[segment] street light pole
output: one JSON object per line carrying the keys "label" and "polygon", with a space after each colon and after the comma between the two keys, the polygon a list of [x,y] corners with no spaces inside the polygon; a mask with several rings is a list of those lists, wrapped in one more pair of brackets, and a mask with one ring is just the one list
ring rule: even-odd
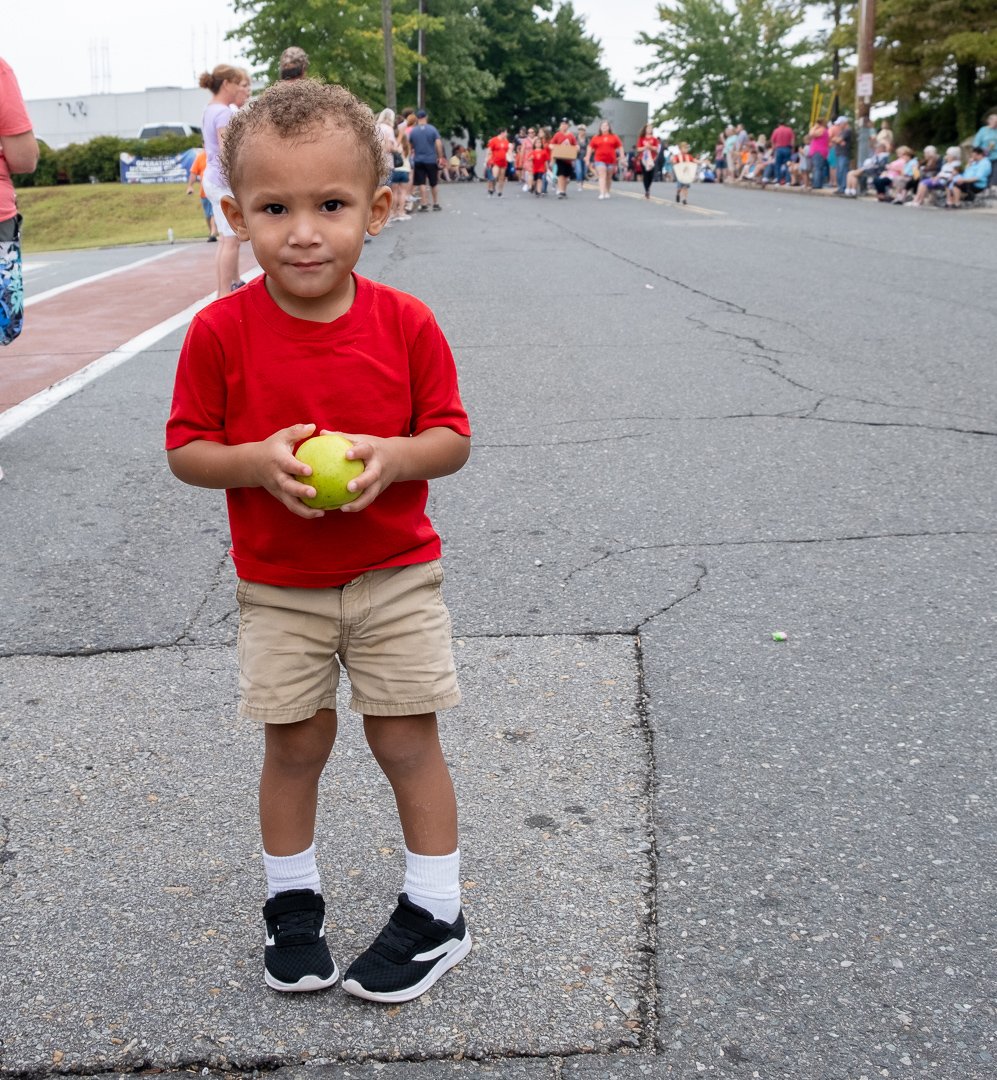
{"label": "street light pole", "polygon": [[382,31],[384,40],[385,60],[385,105],[393,111],[397,111],[397,98],[393,50],[393,40],[391,0],[382,0]]}
{"label": "street light pole", "polygon": [[858,19],[858,51],[856,75],[856,109],[857,161],[860,165],[869,155],[871,143],[870,134],[871,127],[870,114],[873,89],[875,16],[875,0],[859,0]]}
{"label": "street light pole", "polygon": [[[417,49],[420,58],[417,65],[417,109],[425,109],[425,92],[423,66],[422,58],[424,54],[424,30],[420,20],[418,32]],[[425,0],[419,0],[419,15],[422,16],[425,12]]]}

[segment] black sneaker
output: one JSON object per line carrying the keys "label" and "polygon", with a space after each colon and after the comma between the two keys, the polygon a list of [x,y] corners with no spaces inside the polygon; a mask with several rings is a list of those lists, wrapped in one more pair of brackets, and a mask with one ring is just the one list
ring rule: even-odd
{"label": "black sneaker", "polygon": [[295,992],[321,990],[335,984],[339,976],[337,967],[329,952],[324,931],[325,902],[322,896],[309,889],[282,892],[267,901],[262,911],[266,922],[265,981],[274,990]]}
{"label": "black sneaker", "polygon": [[405,893],[399,895],[399,903],[387,924],[369,948],[350,965],[344,978],[343,989],[355,996],[374,1001],[392,1003],[409,1001],[423,994],[447,971],[467,955],[472,946],[462,911],[452,925],[432,918],[431,913],[411,903]]}

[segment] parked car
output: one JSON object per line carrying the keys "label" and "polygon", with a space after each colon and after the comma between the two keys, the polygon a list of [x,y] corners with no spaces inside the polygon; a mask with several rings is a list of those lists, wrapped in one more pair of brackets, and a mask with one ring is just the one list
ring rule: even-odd
{"label": "parked car", "polygon": [[144,124],[137,135],[138,139],[148,139],[171,135],[182,136],[201,135],[201,128],[183,122],[175,121],[173,122],[157,122]]}

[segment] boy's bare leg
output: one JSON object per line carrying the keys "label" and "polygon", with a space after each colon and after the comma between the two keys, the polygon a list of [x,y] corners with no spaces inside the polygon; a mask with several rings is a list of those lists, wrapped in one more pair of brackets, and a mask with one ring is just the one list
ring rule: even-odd
{"label": "boy's bare leg", "polygon": [[217,294],[219,298],[228,294],[231,290],[232,285],[239,280],[239,256],[240,240],[235,236],[220,236],[218,244],[218,249],[216,257],[217,289]]}
{"label": "boy's bare leg", "polygon": [[263,848],[270,856],[290,856],[304,851],[313,844],[319,780],[333,747],[337,730],[336,710],[324,709],[304,721],[291,724],[266,724],[265,729],[265,753],[259,788],[259,806]]}
{"label": "boy's bare leg", "polygon": [[456,804],[450,775],[440,747],[435,713],[392,717],[364,716],[365,735],[375,757],[393,788],[406,846],[406,873],[398,905],[381,934],[346,970],[342,989],[361,998],[390,1003],[410,1000],[422,994],[471,950],[471,941],[460,906],[459,863]]}
{"label": "boy's bare leg", "polygon": [[383,717],[364,715],[365,736],[376,760],[392,786],[406,845],[409,851],[423,855],[442,856],[455,852],[458,846],[457,809],[452,780],[440,746],[436,713]]}

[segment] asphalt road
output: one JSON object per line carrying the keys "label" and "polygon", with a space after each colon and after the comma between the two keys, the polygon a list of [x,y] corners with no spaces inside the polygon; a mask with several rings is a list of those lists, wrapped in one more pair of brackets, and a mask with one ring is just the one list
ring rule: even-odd
{"label": "asphalt road", "polygon": [[[194,1069],[275,1070],[299,1078],[593,1080],[671,1077],[984,1080],[995,1073],[994,796],[997,367],[995,363],[996,217],[988,211],[942,212],[696,185],[687,209],[662,185],[650,204],[621,188],[608,203],[574,190],[565,202],[470,185],[442,189],[445,213],[418,215],[368,245],[359,270],[419,296],[433,307],[453,346],[475,431],[473,459],[461,473],[433,484],[430,510],[442,535],[464,704],[445,719],[445,740],[461,800],[466,912],[476,944],[473,954],[418,1003],[383,1010],[340,994],[275,996],[261,980],[261,873],[254,804],[260,736],[235,717],[234,599],[222,497],[176,483],[160,451],[179,332],[1,440],[0,576],[0,1076]],[[380,925],[401,879],[400,836],[387,793],[351,716],[326,778],[318,839],[334,950],[346,963]]]}

